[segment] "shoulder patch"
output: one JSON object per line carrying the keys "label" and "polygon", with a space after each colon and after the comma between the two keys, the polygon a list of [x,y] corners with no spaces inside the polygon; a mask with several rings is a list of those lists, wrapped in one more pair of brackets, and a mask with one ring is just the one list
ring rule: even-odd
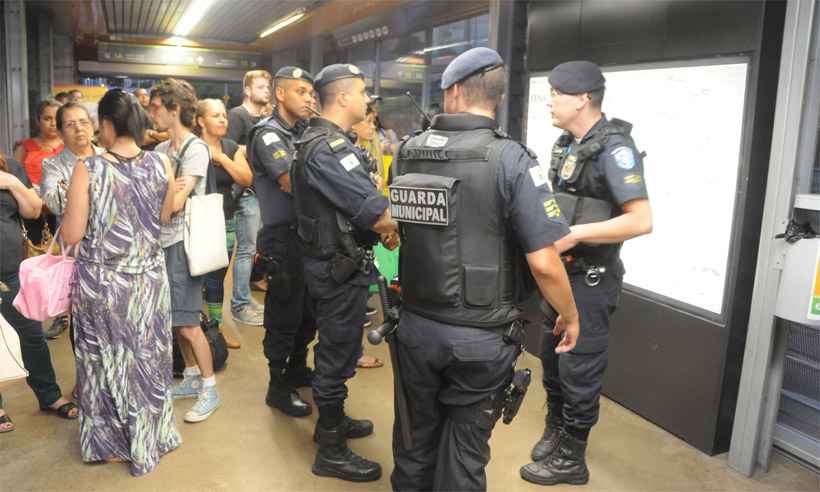
{"label": "shoulder patch", "polygon": [[529,169],[529,172],[534,185],[537,188],[547,183],[548,179],[548,173],[539,165],[535,165]]}
{"label": "shoulder patch", "polygon": [[283,158],[287,156],[287,152],[284,149],[280,149],[276,151],[272,155],[274,159],[279,159]]}
{"label": "shoulder patch", "polygon": [[263,135],[262,139],[265,145],[270,145],[277,142],[281,141],[280,137],[278,135],[275,131],[270,131]]}
{"label": "shoulder patch", "polygon": [[345,140],[344,138],[339,138],[329,142],[331,149],[335,150],[339,147],[344,145],[346,141]]}
{"label": "shoulder patch", "polygon": [[350,172],[355,168],[360,165],[360,160],[356,157],[355,153],[351,153],[346,156],[340,160],[340,162],[346,171]]}
{"label": "shoulder patch", "polygon": [[434,134],[430,134],[425,141],[425,145],[429,147],[442,147],[446,145],[449,139],[441,135]]}
{"label": "shoulder patch", "polygon": [[620,146],[609,153],[614,157],[617,166],[625,170],[629,170],[635,167],[635,159],[633,151],[628,147],[624,146]]}
{"label": "shoulder patch", "polygon": [[559,206],[554,198],[543,202],[544,209],[547,217],[552,218],[557,218],[561,216],[561,212]]}
{"label": "shoulder patch", "polygon": [[623,180],[624,184],[640,184],[643,180],[641,175],[635,174],[631,174],[624,176]]}

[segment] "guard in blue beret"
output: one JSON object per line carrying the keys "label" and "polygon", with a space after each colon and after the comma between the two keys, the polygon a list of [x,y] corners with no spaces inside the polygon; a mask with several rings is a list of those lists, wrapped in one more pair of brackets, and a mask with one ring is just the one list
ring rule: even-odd
{"label": "guard in blue beret", "polygon": [[406,405],[397,404],[393,446],[395,465],[391,478],[392,490],[487,490],[485,468],[490,459],[489,439],[496,422],[503,415],[507,423],[513,418],[531,380],[529,370],[514,370],[523,343],[522,308],[524,301],[542,294],[562,316],[553,324],[556,335],[564,338],[557,351],[572,350],[579,331],[578,318],[565,271],[555,246],[568,232],[548,185],[546,170],[540,166],[533,152],[498,129],[495,112],[506,91],[506,69],[498,53],[488,48],[474,48],[456,57],[442,75],[444,113],[435,117],[429,129],[402,143],[389,192],[393,216],[399,223],[403,247],[400,252],[402,310],[396,337],[398,381],[394,393],[405,396]]}
{"label": "guard in blue beret", "polygon": [[619,254],[622,242],[651,232],[652,218],[644,176],[643,159],[630,134],[632,125],[622,120],[608,118],[601,112],[606,82],[598,66],[588,61],[571,61],[556,66],[548,77],[551,87],[550,113],[553,125],[564,130],[552,149],[549,176],[561,214],[570,224],[570,233],[556,244],[566,266],[583,329],[574,351],[558,354],[555,348],[561,341],[551,330],[551,322],[558,314],[551,311],[546,324],[541,353],[544,387],[548,396],[544,433],[532,450],[533,462],[521,468],[521,476],[527,481],[544,485],[588,483],[589,475],[585,455],[590,429],[598,421],[600,392],[608,358],[609,318],[617,306],[622,285],[624,270]]}
{"label": "guard in blue beret", "polygon": [[249,159],[254,176],[254,184],[259,202],[262,224],[257,240],[257,250],[264,265],[268,287],[265,297],[263,350],[269,364],[270,378],[265,402],[289,416],[300,417],[309,416],[312,410],[310,404],[301,398],[295,388],[312,385],[313,373],[307,366],[308,346],[315,336],[316,319],[303,275],[301,248],[296,232],[296,218],[293,209],[289,172],[295,155],[295,141],[302,134],[311,115],[309,108],[315,101],[312,74],[298,67],[286,66],[277,71],[273,83],[273,100],[275,104],[273,114],[255,125],[249,135]]}
{"label": "guard in blue beret", "polygon": [[302,248],[305,279],[309,294],[314,301],[319,337],[314,360],[313,397],[320,413],[314,436],[319,448],[312,468],[313,474],[357,482],[378,480],[381,476],[381,466],[356,454],[348,446],[348,439],[366,437],[374,432],[371,420],[356,420],[345,414],[344,403],[348,394],[346,381],[355,374],[356,363],[361,355],[369,285],[376,282],[377,273],[373,264],[372,247],[380,240],[390,249],[394,249],[398,243],[397,225],[391,216],[387,199],[378,191],[365,167],[367,158],[348,136],[352,126],[364,120],[369,100],[363,74],[354,64],[337,64],[326,67],[316,76],[315,85],[322,108],[321,116],[310,119],[308,127],[297,143],[297,156],[290,171],[297,231]]}

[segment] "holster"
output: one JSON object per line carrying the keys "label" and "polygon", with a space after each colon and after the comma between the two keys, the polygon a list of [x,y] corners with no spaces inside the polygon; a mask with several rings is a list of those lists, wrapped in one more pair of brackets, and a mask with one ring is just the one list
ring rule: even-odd
{"label": "holster", "polygon": [[349,279],[359,270],[360,263],[361,262],[339,253],[336,253],[330,260],[330,274],[334,281],[340,284],[345,282]]}

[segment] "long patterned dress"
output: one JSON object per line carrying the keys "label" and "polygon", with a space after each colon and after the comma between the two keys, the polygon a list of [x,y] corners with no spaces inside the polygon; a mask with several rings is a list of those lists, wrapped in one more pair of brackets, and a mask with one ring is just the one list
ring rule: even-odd
{"label": "long patterned dress", "polygon": [[172,378],[172,339],[170,294],[163,253],[160,243],[160,213],[168,179],[159,154],[146,152],[131,160],[114,162],[99,156],[88,158],[90,211],[86,234],[79,246],[71,293],[75,335],[80,414],[80,441],[83,460],[88,462],[115,459],[130,461],[132,475],[138,476],[152,471],[161,457],[181,444],[174,417],[171,392]]}

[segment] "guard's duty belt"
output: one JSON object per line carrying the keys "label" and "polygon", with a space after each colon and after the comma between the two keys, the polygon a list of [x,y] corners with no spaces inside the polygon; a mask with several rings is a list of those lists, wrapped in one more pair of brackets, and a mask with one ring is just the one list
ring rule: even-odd
{"label": "guard's duty belt", "polygon": [[585,274],[584,282],[589,286],[593,287],[599,284],[603,275],[607,272],[609,262],[601,259],[597,259],[580,257],[575,257],[571,255],[563,255],[561,258],[568,275]]}

